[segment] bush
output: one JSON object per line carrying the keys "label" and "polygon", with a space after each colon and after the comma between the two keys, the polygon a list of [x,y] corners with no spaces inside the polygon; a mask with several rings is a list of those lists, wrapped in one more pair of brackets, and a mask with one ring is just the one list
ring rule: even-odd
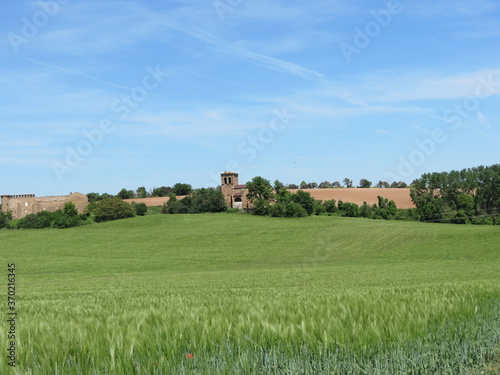
{"label": "bush", "polygon": [[360,208],[360,216],[366,218],[367,218],[371,217],[372,213],[372,207],[371,207],[365,202],[363,202],[363,204]]}
{"label": "bush", "polygon": [[441,222],[445,216],[445,210],[446,206],[442,198],[436,198],[429,201],[417,208],[421,221]]}
{"label": "bush", "polygon": [[17,227],[20,229],[39,229],[43,228],[42,224],[42,220],[39,215],[34,214],[30,214],[19,220]]}
{"label": "bush", "polygon": [[412,208],[414,209],[398,209],[395,214],[394,219],[399,220],[418,221],[420,220],[416,209]]}
{"label": "bush", "polygon": [[360,210],[357,204],[347,202],[339,201],[338,206],[339,210],[343,211],[342,212],[342,216],[349,217],[359,217],[360,215]]}
{"label": "bush", "polygon": [[10,211],[6,213],[4,211],[0,211],[0,229],[7,227],[8,224],[11,219],[12,221],[12,216]]}
{"label": "bush", "polygon": [[307,213],[307,215],[312,215],[314,212],[314,208],[315,202],[310,193],[306,192],[302,190],[298,190],[295,194],[292,195],[292,202],[299,204],[304,208]]}
{"label": "bush", "polygon": [[213,212],[213,213],[226,211],[227,207],[222,192],[218,190],[211,188],[200,188],[202,189],[197,189],[193,192],[192,199],[190,206],[189,212],[198,213]]}
{"label": "bush", "polygon": [[486,216],[481,216],[477,217],[473,217],[471,221],[472,224],[477,225],[493,225],[494,223],[494,221],[492,217]]}
{"label": "bush", "polygon": [[165,214],[177,214],[188,213],[188,208],[186,205],[187,200],[185,198],[181,200],[178,200],[175,195],[171,194],[169,197],[169,199],[164,205],[162,209],[162,213]]}
{"label": "bush", "polygon": [[19,229],[18,227],[20,220],[21,219],[14,219],[10,221],[9,221],[6,226],[5,228],[11,230]]}
{"label": "bush", "polygon": [[126,218],[135,216],[134,207],[129,203],[125,202],[119,198],[106,198],[94,203],[93,213],[96,222],[101,222],[114,220]]}
{"label": "bush", "polygon": [[259,199],[254,202],[254,208],[253,212],[255,215],[264,216],[269,215],[271,206],[269,202],[267,200],[263,199]]}
{"label": "bush", "polygon": [[285,217],[305,217],[309,215],[305,208],[300,204],[295,202],[291,202],[287,204],[285,212]]}
{"label": "bush", "polygon": [[450,218],[450,223],[457,224],[469,224],[470,222],[468,217],[465,211],[461,209],[457,211],[454,217]]}
{"label": "bush", "polygon": [[207,212],[223,212],[227,209],[225,201],[221,191],[211,188],[203,188],[201,189],[197,189],[193,191],[192,195],[187,196],[180,200],[178,200],[174,194],[169,196],[169,201],[165,203],[161,213],[168,214],[204,213]]}
{"label": "bush", "polygon": [[337,200],[331,199],[333,200],[328,200],[323,203],[323,205],[328,213],[332,213],[336,211],[337,210],[336,201]]}
{"label": "bush", "polygon": [[30,214],[21,219],[19,219],[15,225],[9,227],[13,229],[32,229],[55,228],[66,228],[78,226],[84,224],[86,221],[88,216],[84,214],[79,215],[75,205],[71,202],[67,202],[62,210],[60,209],[53,212],[46,211],[42,211],[35,214]]}
{"label": "bush", "polygon": [[315,215],[319,215],[326,214],[327,212],[325,206],[320,203],[316,203],[314,206],[314,213]]}
{"label": "bush", "polygon": [[286,209],[285,203],[281,202],[277,202],[279,203],[276,203],[270,207],[270,216],[273,217],[285,217]]}
{"label": "bush", "polygon": [[67,202],[64,207],[63,209],[63,213],[69,217],[74,217],[78,216],[78,210],[76,206],[73,202]]}
{"label": "bush", "polygon": [[136,215],[140,216],[144,216],[146,213],[148,209],[148,208],[145,203],[140,203],[132,202],[135,212]]}

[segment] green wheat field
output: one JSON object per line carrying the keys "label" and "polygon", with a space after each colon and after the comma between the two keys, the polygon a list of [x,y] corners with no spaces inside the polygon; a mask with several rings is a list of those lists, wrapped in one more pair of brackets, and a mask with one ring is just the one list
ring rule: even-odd
{"label": "green wheat field", "polygon": [[[62,230],[0,230],[2,306],[0,374],[84,375],[117,374],[474,374],[485,368],[497,371],[500,334],[500,227],[369,220],[322,216],[297,219],[283,219],[231,213],[190,215],[153,215]],[[17,358],[16,367],[7,366],[7,263],[16,263]]]}

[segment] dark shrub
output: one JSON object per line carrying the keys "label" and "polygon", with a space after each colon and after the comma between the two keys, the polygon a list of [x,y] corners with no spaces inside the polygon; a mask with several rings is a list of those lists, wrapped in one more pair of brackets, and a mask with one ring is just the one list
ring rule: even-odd
{"label": "dark shrub", "polygon": [[101,222],[114,220],[132,217],[135,215],[133,207],[130,203],[125,202],[119,198],[106,198],[96,202],[95,202],[93,211],[96,222]]}

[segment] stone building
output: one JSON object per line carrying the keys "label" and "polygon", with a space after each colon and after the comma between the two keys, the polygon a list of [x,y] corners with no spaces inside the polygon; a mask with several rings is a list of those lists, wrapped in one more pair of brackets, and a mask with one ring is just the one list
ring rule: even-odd
{"label": "stone building", "polygon": [[50,211],[52,212],[64,208],[65,203],[69,202],[73,202],[77,208],[79,213],[82,213],[88,204],[88,200],[87,196],[76,192],[66,196],[57,196],[37,197],[33,194],[9,195],[1,195],[2,211],[6,212],[11,211],[13,219],[23,218],[29,214],[34,214],[43,211]]}
{"label": "stone building", "polygon": [[228,171],[221,174],[221,191],[224,197],[226,204],[229,208],[248,209],[252,206],[247,197],[247,185],[240,185],[238,182],[238,173]]}

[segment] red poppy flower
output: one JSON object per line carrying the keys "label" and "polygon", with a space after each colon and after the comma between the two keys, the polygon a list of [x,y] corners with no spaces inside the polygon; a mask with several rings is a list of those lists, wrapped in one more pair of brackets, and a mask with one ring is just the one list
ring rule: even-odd
{"label": "red poppy flower", "polygon": [[194,358],[194,355],[192,354],[187,354],[186,357],[189,358]]}

